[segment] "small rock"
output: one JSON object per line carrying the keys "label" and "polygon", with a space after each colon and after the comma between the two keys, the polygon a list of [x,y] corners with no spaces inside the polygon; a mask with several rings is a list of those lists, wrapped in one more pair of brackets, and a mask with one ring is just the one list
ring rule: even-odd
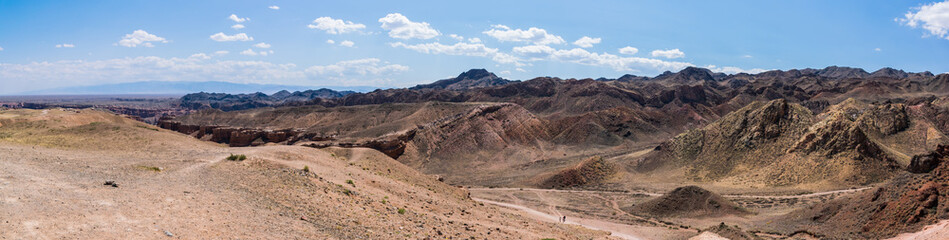
{"label": "small rock", "polygon": [[301,220],[306,221],[309,219],[305,216],[301,216],[300,219]]}
{"label": "small rock", "polygon": [[172,233],[168,231],[164,231],[164,234],[169,237],[174,237],[174,233],[173,235]]}

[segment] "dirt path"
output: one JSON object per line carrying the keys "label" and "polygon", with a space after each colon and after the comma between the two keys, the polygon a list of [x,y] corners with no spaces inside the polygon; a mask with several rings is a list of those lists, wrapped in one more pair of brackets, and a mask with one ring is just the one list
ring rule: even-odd
{"label": "dirt path", "polygon": [[[566,224],[573,224],[582,226],[590,229],[610,232],[612,236],[624,239],[636,240],[637,239],[647,239],[639,233],[631,230],[640,227],[637,226],[600,221],[601,220],[586,219],[574,217],[568,217]],[[473,200],[493,205],[515,209],[525,212],[530,217],[541,221],[558,223],[560,217],[539,211],[523,206],[514,204],[498,202],[479,198],[472,198]]]}
{"label": "dirt path", "polygon": [[[572,190],[550,189],[524,188],[469,188],[469,190],[478,191],[521,191],[544,192],[575,193],[591,193],[598,194],[602,193],[615,194],[641,194],[654,197],[662,196],[664,193],[658,193],[642,191],[628,191],[630,192],[612,191],[584,190]],[[754,198],[777,199],[807,198],[844,193],[851,193],[871,189],[874,187],[864,187],[862,188],[850,189],[829,191],[814,193],[794,195],[748,195],[738,194],[722,195],[723,197],[730,198]]]}
{"label": "dirt path", "polygon": [[864,187],[862,188],[850,189],[830,191],[806,194],[794,195],[773,195],[769,196],[761,195],[743,195],[739,194],[727,195],[723,195],[723,197],[730,198],[757,198],[780,199],[807,198],[814,197],[836,194],[841,193],[851,193],[871,189],[874,187]]}

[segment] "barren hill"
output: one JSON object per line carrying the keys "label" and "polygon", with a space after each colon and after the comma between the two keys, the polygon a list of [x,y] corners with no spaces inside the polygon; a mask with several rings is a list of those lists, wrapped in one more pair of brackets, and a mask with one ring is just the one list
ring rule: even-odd
{"label": "barren hill", "polygon": [[[815,116],[807,109],[799,105],[778,99],[765,103],[754,103],[733,112],[703,128],[686,132],[659,146],[657,151],[635,166],[640,171],[652,171],[657,169],[682,167],[686,169],[686,176],[695,181],[721,181],[746,184],[787,185],[827,182],[848,185],[856,185],[883,181],[901,166],[878,143],[881,138],[905,130],[910,123],[902,105],[868,106],[857,107],[853,100],[833,106],[825,113]],[[877,138],[870,137],[867,132],[872,132]]]}
{"label": "barren hill", "polygon": [[[0,166],[0,185],[3,191],[0,207],[2,238],[163,238],[167,236],[190,239],[213,238],[329,239],[384,238],[604,238],[606,233],[582,229],[576,226],[537,222],[505,209],[482,205],[469,199],[466,190],[444,184],[431,176],[421,174],[376,151],[360,148],[343,149],[337,148],[317,149],[295,146],[271,146],[252,148],[228,148],[98,111],[51,109],[47,110],[0,110]],[[246,159],[226,160],[232,154],[244,155]]]}
{"label": "barren hill", "polygon": [[652,216],[663,217],[693,217],[697,218],[716,217],[720,217],[726,215],[745,215],[750,213],[743,209],[733,203],[712,192],[696,186],[686,186],[677,188],[670,192],[662,196],[640,204],[630,207],[628,211]]}

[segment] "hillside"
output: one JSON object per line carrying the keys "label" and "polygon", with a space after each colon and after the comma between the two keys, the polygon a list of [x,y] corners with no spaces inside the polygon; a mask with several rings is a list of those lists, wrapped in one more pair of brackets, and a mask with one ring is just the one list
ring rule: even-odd
{"label": "hillside", "polygon": [[853,186],[883,181],[902,165],[890,154],[913,154],[900,152],[900,147],[891,148],[880,144],[890,137],[907,129],[910,121],[902,104],[893,104],[878,106],[859,104],[852,100],[829,107],[827,111],[816,116],[802,106],[779,99],[768,102],[756,102],[729,114],[703,128],[686,132],[659,146],[657,151],[635,164],[636,169],[642,172],[681,167],[686,169],[686,176],[694,181],[703,182],[715,181],[742,184],[773,186],[808,184],[829,184],[833,186]]}
{"label": "hillside", "polygon": [[[445,184],[409,168],[376,151],[359,148],[343,149],[337,148],[317,149],[295,146],[272,146],[253,148],[228,148],[98,111],[52,109],[48,110],[0,110],[0,151],[7,153],[0,155],[0,182],[5,196],[0,211],[7,219],[0,224],[2,238],[55,238],[68,237],[91,238],[163,238],[167,235],[182,238],[243,238],[247,237],[285,239],[306,238],[333,239],[376,238],[604,238],[606,233],[587,230],[575,226],[540,222],[523,217],[510,210],[480,204],[467,198],[467,190]],[[244,154],[247,160],[233,161],[224,159],[233,154]]]}

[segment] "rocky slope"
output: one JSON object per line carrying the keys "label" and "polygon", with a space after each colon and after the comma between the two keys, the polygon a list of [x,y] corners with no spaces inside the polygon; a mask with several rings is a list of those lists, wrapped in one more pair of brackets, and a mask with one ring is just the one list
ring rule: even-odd
{"label": "rocky slope", "polygon": [[816,116],[802,106],[780,99],[767,102],[754,103],[727,115],[703,128],[688,131],[659,146],[657,151],[634,165],[638,171],[647,172],[662,168],[685,168],[687,177],[695,181],[704,182],[714,181],[775,186],[831,182],[835,185],[858,185],[882,181],[888,178],[900,165],[890,154],[901,153],[895,150],[887,151],[877,142],[907,129],[910,121],[902,104],[893,104],[878,106],[860,105],[852,100],[830,107],[828,111]]}
{"label": "rocky slope", "polygon": [[794,231],[805,230],[829,238],[883,238],[892,237],[900,233],[917,231],[924,226],[933,224],[943,219],[949,219],[949,188],[945,185],[949,178],[949,147],[942,146],[927,155],[930,167],[918,169],[916,174],[904,173],[871,190],[866,191],[854,196],[821,203],[809,208],[796,211],[775,219],[783,224],[763,228],[777,229],[784,231]]}

